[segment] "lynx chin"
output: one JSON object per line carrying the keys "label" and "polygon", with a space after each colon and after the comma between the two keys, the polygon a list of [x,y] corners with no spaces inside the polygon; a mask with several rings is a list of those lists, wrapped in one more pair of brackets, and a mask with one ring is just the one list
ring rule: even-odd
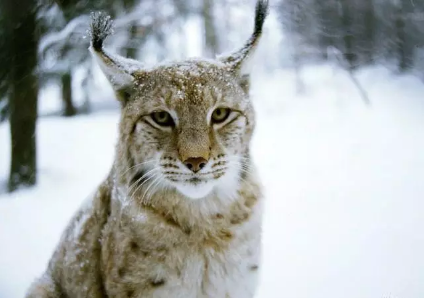
{"label": "lynx chin", "polygon": [[46,272],[30,286],[27,297],[36,298],[132,297],[145,298],[253,298],[255,293],[260,266],[261,228],[261,189],[248,151],[255,124],[255,115],[249,96],[249,84],[248,63],[259,41],[269,5],[267,0],[257,0],[254,32],[244,47],[232,54],[221,56],[214,60],[194,59],[166,64],[147,69],[139,62],[111,54],[103,48],[104,41],[112,32],[112,22],[108,16],[98,12],[92,15],[90,50],[113,87],[121,106],[121,117],[114,164],[107,178],[73,218],[64,233],[48,265]]}

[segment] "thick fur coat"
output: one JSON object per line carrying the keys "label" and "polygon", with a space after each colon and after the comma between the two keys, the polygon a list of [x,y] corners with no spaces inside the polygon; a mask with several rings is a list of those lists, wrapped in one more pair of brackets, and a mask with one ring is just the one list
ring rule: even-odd
{"label": "thick fur coat", "polygon": [[256,289],[260,265],[262,194],[249,153],[250,140],[255,126],[254,110],[249,98],[249,81],[244,69],[260,37],[268,6],[267,1],[257,1],[254,33],[243,48],[234,54],[214,60],[191,60],[173,63],[146,70],[138,62],[109,54],[103,48],[103,42],[111,30],[111,19],[99,13],[93,16],[91,49],[114,88],[122,106],[115,162],[107,179],[103,182],[70,222],[44,274],[34,282],[27,294],[28,298],[126,297],[161,298],[169,297],[178,298],[253,298]]}

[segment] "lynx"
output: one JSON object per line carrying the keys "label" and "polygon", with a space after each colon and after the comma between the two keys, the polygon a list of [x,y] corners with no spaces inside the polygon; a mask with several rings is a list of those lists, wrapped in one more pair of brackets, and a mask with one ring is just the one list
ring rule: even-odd
{"label": "lynx", "polygon": [[256,5],[254,32],[243,48],[232,54],[218,57],[214,60],[196,59],[165,64],[149,69],[137,61],[116,56],[103,49],[103,42],[112,32],[112,20],[102,13],[93,14],[91,26],[91,43],[90,50],[113,87],[121,105],[121,117],[114,164],[107,178],[98,188],[95,194],[82,206],[65,231],[42,277],[33,282],[26,297],[65,298],[101,297],[186,298],[212,297],[217,298],[254,298],[259,273],[261,238],[261,187],[248,151],[255,124],[255,115],[249,96],[248,60],[256,49],[268,11],[268,1],[259,0]]}

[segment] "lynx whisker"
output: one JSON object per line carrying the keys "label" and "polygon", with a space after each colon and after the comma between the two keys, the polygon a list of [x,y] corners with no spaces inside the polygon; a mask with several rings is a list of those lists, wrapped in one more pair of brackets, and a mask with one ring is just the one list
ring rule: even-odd
{"label": "lynx whisker", "polygon": [[141,177],[130,186],[132,187],[129,187],[128,194],[131,194],[132,191],[134,190],[133,195],[135,193],[136,193],[141,186],[152,178],[154,175],[148,178],[139,185],[137,187],[135,190],[133,188],[136,185],[146,177],[150,175],[153,172],[159,169],[157,168],[159,167],[155,167],[142,175],[142,177]]}
{"label": "lynx whisker", "polygon": [[[135,195],[136,196],[138,191],[142,189],[143,185],[144,185],[150,181],[151,180],[156,178],[158,174],[156,173],[154,174],[147,179],[135,189],[131,196],[131,200],[135,199]],[[150,184],[149,185],[150,187]]]}
{"label": "lynx whisker", "polygon": [[155,179],[151,182],[144,192],[142,197],[140,201],[143,205],[144,201],[144,199],[149,190],[152,186],[154,184],[159,180],[161,179],[161,176],[158,174],[157,174]]}
{"label": "lynx whisker", "polygon": [[160,176],[158,180],[157,181],[157,182],[153,187],[150,193],[150,198],[155,194],[158,188],[158,187],[163,180],[164,179]]}
{"label": "lynx whisker", "polygon": [[239,166],[239,170],[247,174],[252,175],[253,175],[252,169],[247,165],[240,162],[234,161],[232,161],[229,163]]}
{"label": "lynx whisker", "polygon": [[125,170],[121,170],[126,172],[123,172],[119,175],[123,176],[124,175],[129,171],[135,168],[149,163],[156,162],[156,160],[147,160],[149,161],[142,162],[132,166]]}

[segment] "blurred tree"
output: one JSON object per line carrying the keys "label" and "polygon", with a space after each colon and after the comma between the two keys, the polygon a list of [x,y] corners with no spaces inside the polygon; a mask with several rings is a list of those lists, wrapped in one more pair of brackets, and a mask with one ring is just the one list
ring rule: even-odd
{"label": "blurred tree", "polygon": [[36,129],[37,109],[38,81],[35,72],[37,65],[37,45],[38,41],[37,22],[37,14],[38,6],[36,0],[23,0],[19,1],[19,9],[17,9],[16,1],[10,0],[2,0],[0,5],[3,13],[4,29],[5,36],[4,47],[6,58],[8,59],[7,66],[8,75],[6,79],[9,99],[11,142],[11,164],[9,181],[8,186],[9,191],[13,191],[22,185],[30,186],[36,184]]}
{"label": "blurred tree", "polygon": [[77,112],[72,99],[72,80],[71,71],[62,74],[61,78],[62,88],[62,97],[64,104],[63,116],[72,116],[76,114]]}
{"label": "blurred tree", "polygon": [[0,69],[0,122],[6,120],[8,115],[8,98],[7,93],[9,89],[8,78],[9,70],[8,72],[10,59],[8,58],[8,54],[6,40],[6,24],[5,18],[4,9],[0,4],[0,65],[3,65]]}
{"label": "blurred tree", "polygon": [[[279,0],[277,7],[281,17],[281,22],[287,34],[292,37],[296,35],[293,39],[297,49],[310,47],[309,54],[316,52],[315,56],[321,59],[327,59],[327,48],[333,48],[342,53],[350,68],[374,63],[379,59],[380,63],[386,61],[390,63],[398,60],[398,68],[403,71],[413,68],[416,62],[415,53],[419,47],[424,47],[424,1],[396,0]],[[303,60],[311,58],[303,52],[294,59]]]}
{"label": "blurred tree", "polygon": [[357,54],[354,47],[355,43],[354,20],[353,1],[349,0],[339,0],[339,3],[341,11],[341,20],[343,33],[344,51],[343,49],[344,58],[348,63],[350,68],[353,69],[357,66],[356,64],[357,58]]}
{"label": "blurred tree", "polygon": [[214,14],[214,9],[213,0],[203,0],[202,12],[202,16],[204,25],[204,53],[206,57],[214,58],[219,52],[219,43],[216,30]]}
{"label": "blurred tree", "polygon": [[[129,34],[128,41],[125,47],[124,46],[125,51],[123,54],[124,56],[129,58],[136,59],[137,57],[137,51],[140,45],[137,39],[136,40],[137,36],[138,27],[137,20],[134,20],[130,23],[129,28]],[[127,13],[131,12],[134,8],[138,1],[134,0],[122,0],[122,2],[123,10]]]}
{"label": "blurred tree", "polygon": [[363,36],[365,51],[365,63],[371,63],[374,61],[375,43],[375,33],[377,25],[376,20],[374,4],[374,0],[363,1],[364,11],[365,9],[364,16],[364,27],[363,25],[364,38]]}
{"label": "blurred tree", "polygon": [[413,46],[409,40],[408,25],[408,21],[407,17],[411,10],[411,6],[410,1],[399,0],[394,2],[395,6],[395,19],[397,38],[397,47],[399,64],[398,66],[400,71],[405,71],[411,68],[413,63]]}

